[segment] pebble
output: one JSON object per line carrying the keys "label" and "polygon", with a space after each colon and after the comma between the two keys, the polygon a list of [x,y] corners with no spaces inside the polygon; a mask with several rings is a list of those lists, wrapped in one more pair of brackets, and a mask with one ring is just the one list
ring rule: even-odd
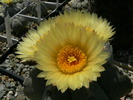
{"label": "pebble", "polygon": [[[23,87],[19,82],[15,81],[9,77],[4,75],[1,75],[0,73],[0,82],[1,80],[0,87],[0,100],[28,100],[28,98],[24,95],[23,91]],[[28,76],[30,71],[33,67],[33,66],[26,65],[21,62],[20,61],[20,60],[16,58],[14,54],[10,54],[7,58],[3,64],[1,64],[1,67],[4,68],[9,71],[17,74],[18,75],[22,75],[20,76],[26,77]]]}
{"label": "pebble", "polygon": [[23,95],[22,94],[18,95],[15,99],[16,100],[25,100],[27,98]]}
{"label": "pebble", "polygon": [[2,91],[1,93],[0,91],[0,97],[1,99],[4,95],[6,91]]}
{"label": "pebble", "polygon": [[6,85],[0,84],[0,92],[2,92],[4,90],[5,86]]}
{"label": "pebble", "polygon": [[5,43],[7,42],[0,42],[0,53],[1,55],[5,53],[8,48],[7,44]]}
{"label": "pebble", "polygon": [[66,6],[65,4],[65,8],[66,10],[69,9],[67,10],[75,8],[77,9],[80,9],[85,10],[83,9],[89,10],[90,3],[93,1],[83,0],[70,0]]}
{"label": "pebble", "polygon": [[6,68],[6,70],[10,71],[11,70],[10,66],[9,68]]}
{"label": "pebble", "polygon": [[13,93],[13,91],[9,91],[7,94],[6,98],[7,96],[7,99],[11,100],[9,99],[13,99],[13,95],[12,97]]}
{"label": "pebble", "polygon": [[6,63],[8,64],[10,62],[9,59],[6,59],[5,62]]}

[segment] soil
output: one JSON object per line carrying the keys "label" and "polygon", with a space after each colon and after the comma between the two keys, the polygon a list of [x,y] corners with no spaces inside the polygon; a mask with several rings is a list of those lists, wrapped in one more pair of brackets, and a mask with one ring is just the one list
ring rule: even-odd
{"label": "soil", "polygon": [[8,47],[6,42],[0,42],[0,57],[7,51]]}
{"label": "soil", "polygon": [[[28,100],[26,96],[24,95],[23,91],[23,87],[18,81],[14,81],[11,77],[10,79],[10,76],[8,76],[0,74],[0,83],[1,81],[0,88],[0,100]],[[35,67],[32,65],[28,65],[25,63],[23,63],[19,60],[21,59],[16,58],[16,55],[14,54],[9,54],[9,55],[5,61],[0,65],[0,67],[5,69],[11,72],[16,74],[17,75],[21,76],[25,78],[29,76],[29,72]],[[19,98],[20,98],[21,97],[21,99],[16,99]],[[22,99],[23,96],[24,99]]]}

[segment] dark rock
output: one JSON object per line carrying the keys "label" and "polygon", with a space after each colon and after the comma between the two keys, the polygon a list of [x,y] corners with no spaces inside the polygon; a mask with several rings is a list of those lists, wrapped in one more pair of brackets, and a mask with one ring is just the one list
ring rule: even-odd
{"label": "dark rock", "polygon": [[28,31],[26,29],[26,25],[27,21],[26,18],[19,17],[15,17],[13,20],[12,18],[11,27],[13,31],[12,34],[13,34],[18,37],[19,37],[23,36],[24,32]]}
{"label": "dark rock", "polygon": [[127,94],[131,91],[132,87],[132,84],[130,79],[127,74],[122,70],[124,69],[121,69],[115,65],[107,63],[107,64],[104,65],[106,70],[107,71],[105,71],[102,73],[100,78],[98,78],[98,82],[100,85],[104,90],[109,97],[109,100],[119,100],[119,98]]}
{"label": "dark rock", "polygon": [[23,82],[24,86],[24,93],[32,100],[41,100],[42,98],[43,93],[45,88],[45,83],[44,79],[37,78],[37,75],[41,72],[39,70],[35,69],[33,69],[30,74],[30,77],[25,79],[24,84]]}

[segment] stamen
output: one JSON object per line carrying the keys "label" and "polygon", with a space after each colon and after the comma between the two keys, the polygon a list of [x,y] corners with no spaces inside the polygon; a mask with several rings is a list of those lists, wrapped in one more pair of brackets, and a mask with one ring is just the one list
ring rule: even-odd
{"label": "stamen", "polygon": [[77,47],[72,46],[68,45],[68,46],[63,47],[59,52],[57,56],[57,65],[60,71],[62,71],[63,73],[72,74],[70,73],[75,73],[81,71],[84,67],[86,63],[86,56],[84,52],[80,49]]}

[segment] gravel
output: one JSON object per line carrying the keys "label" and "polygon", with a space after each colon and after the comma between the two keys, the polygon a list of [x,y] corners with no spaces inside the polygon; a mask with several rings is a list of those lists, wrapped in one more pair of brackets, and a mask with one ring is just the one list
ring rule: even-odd
{"label": "gravel", "polygon": [[[8,76],[0,74],[0,100],[28,100],[28,98],[24,95],[23,91],[23,87],[18,81],[14,81],[11,77],[10,79],[10,76]],[[1,67],[7,70],[16,74],[25,78],[28,77],[29,73],[32,68],[34,68],[34,66],[27,65],[21,62],[20,60],[16,58],[15,54],[10,54],[5,61],[5,62],[0,65],[0,67]]]}
{"label": "gravel", "polygon": [[3,54],[7,51],[8,47],[6,42],[0,42],[0,58],[2,55]]}
{"label": "gravel", "polygon": [[[132,65],[133,67],[133,47],[130,48],[126,50],[119,50],[115,52],[114,53],[114,59],[117,61]],[[119,100],[133,100],[133,88],[132,91],[128,94]],[[133,72],[131,71],[125,70],[126,74],[127,72],[133,84]]]}

